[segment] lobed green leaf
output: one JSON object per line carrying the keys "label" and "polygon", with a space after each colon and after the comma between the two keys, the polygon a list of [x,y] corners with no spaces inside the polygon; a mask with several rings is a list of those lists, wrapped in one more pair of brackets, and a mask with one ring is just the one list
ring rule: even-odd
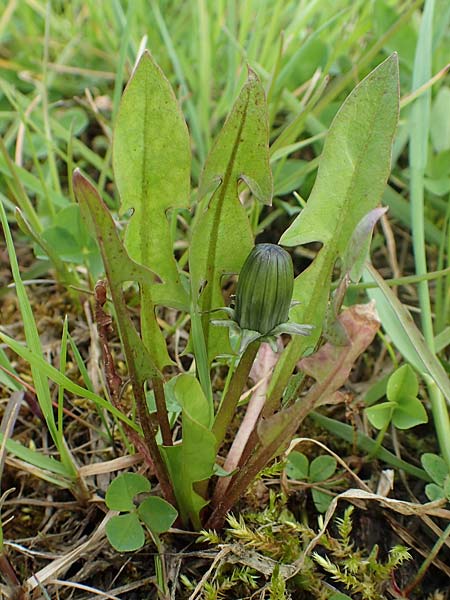
{"label": "lobed green leaf", "polygon": [[[203,328],[209,361],[221,354],[232,354],[227,331],[210,323],[210,312],[224,305],[221,289],[222,276],[239,272],[253,245],[253,236],[246,212],[238,197],[238,183],[243,180],[257,199],[270,205],[272,193],[272,178],[269,164],[267,111],[263,87],[254,73],[249,71],[248,82],[243,88],[220,134],[207,159],[200,183],[199,196],[204,201],[199,204],[198,215],[193,229],[190,253],[190,264],[192,296],[196,303],[201,287],[202,291],[198,304],[200,311],[204,313]],[[215,190],[211,199],[210,193]]]}
{"label": "lobed green leaf", "polygon": [[396,129],[399,109],[398,66],[397,54],[393,54],[367,76],[351,93],[338,112],[328,132],[321,157],[316,181],[305,208],[281,238],[280,243],[291,246],[313,242],[321,242],[334,250],[336,256],[342,256],[358,222],[377,205],[381,198],[390,170],[392,140]]}
{"label": "lobed green leaf", "polygon": [[121,198],[121,213],[133,210],[125,235],[125,247],[132,259],[158,273],[162,283],[152,285],[151,294],[153,303],[188,310],[188,296],[181,284],[177,266],[173,253],[173,243],[166,212],[172,208],[188,208],[190,188],[190,142],[187,127],[170,84],[147,50],[142,56],[123,94],[114,130],[113,149],[113,165],[116,184]]}

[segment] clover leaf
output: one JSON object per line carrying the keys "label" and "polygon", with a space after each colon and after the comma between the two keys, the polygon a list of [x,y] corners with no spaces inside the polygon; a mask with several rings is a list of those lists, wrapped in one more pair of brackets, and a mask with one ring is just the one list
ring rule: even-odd
{"label": "clover leaf", "polygon": [[143,476],[135,473],[124,473],[111,482],[106,494],[105,501],[108,508],[125,513],[120,515],[113,515],[106,525],[106,534],[111,545],[119,552],[125,552],[137,550],[145,544],[145,531],[143,525],[148,529],[154,538],[168,530],[177,518],[178,514],[175,508],[163,499],[155,496],[150,496],[139,502],[136,498],[139,494],[150,492],[151,488],[150,482]]}

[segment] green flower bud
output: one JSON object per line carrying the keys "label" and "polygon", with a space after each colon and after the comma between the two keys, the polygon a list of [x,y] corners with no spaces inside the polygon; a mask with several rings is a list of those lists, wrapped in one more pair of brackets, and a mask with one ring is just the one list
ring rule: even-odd
{"label": "green flower bud", "polygon": [[235,318],[241,329],[247,329],[267,335],[277,326],[288,321],[288,315],[293,293],[294,278],[293,265],[290,255],[282,248],[273,244],[266,243],[256,245],[249,254],[243,266],[239,276],[236,295]]}

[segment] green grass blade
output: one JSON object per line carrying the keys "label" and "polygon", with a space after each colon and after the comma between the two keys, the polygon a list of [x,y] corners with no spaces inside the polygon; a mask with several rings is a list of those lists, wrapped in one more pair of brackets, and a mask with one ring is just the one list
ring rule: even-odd
{"label": "green grass blade", "polygon": [[39,218],[26,193],[20,176],[16,166],[10,157],[2,138],[0,136],[0,150],[6,169],[2,171],[10,176],[11,182],[10,188],[13,192],[17,203],[26,215],[35,230],[39,232],[42,231],[42,226]]}
{"label": "green grass blade", "polygon": [[[21,313],[24,325],[24,329],[27,345],[31,352],[37,356],[42,356],[42,349],[38,333],[31,306],[23,283],[21,278],[16,256],[11,235],[3,206],[0,203],[0,216],[6,240],[7,248]],[[54,442],[58,445],[59,441],[56,424],[54,417],[51,397],[48,385],[47,377],[36,367],[32,365],[32,372],[33,380],[39,403]]]}
{"label": "green grass blade", "polygon": [[181,87],[181,91],[182,95],[185,99],[186,110],[189,121],[191,133],[195,143],[197,154],[202,165],[206,157],[206,146],[203,138],[201,126],[199,122],[196,109],[193,103],[190,99],[190,94],[187,83],[181,63],[179,59],[167,25],[159,8],[158,4],[155,0],[151,0],[150,4],[158,27],[162,38],[164,42],[169,56],[172,62],[174,70]]}
{"label": "green grass blade", "polygon": [[371,265],[367,265],[364,277],[365,281],[373,281],[377,283],[379,290],[369,289],[367,292],[370,298],[376,301],[378,310],[383,326],[390,336],[396,346],[406,359],[421,373],[427,373],[436,383],[450,405],[450,381],[439,360],[429,348],[422,334],[415,324],[410,314],[390,288]]}
{"label": "green grass blade", "polygon": [[96,394],[76,384],[40,356],[36,355],[27,348],[12,338],[0,332],[0,339],[12,349],[17,354],[29,362],[33,369],[39,369],[43,376],[50,379],[59,385],[64,386],[66,390],[74,394],[92,401],[100,407],[108,411],[119,420],[125,423],[135,431],[140,432],[139,426],[127,417],[107,401]]}
{"label": "green grass blade", "polygon": [[[41,473],[41,477],[61,487],[69,488],[74,483],[70,481],[71,474],[62,463],[51,457],[46,456],[38,452],[24,446],[20,443],[9,438],[6,442],[6,448],[12,455],[16,456],[27,463],[47,472],[47,474]],[[59,475],[63,478],[67,478],[67,481],[57,477],[53,477],[49,474]],[[0,433],[0,444],[2,444],[4,436],[3,433]]]}
{"label": "green grass blade", "polygon": [[[417,275],[426,274],[427,270],[424,231],[424,173],[427,162],[431,101],[431,90],[426,90],[413,104],[410,120],[410,138],[409,151],[411,182],[410,198],[411,208],[411,218],[415,266]],[[421,23],[414,64],[413,81],[413,91],[421,86],[431,78],[431,68],[434,0],[427,0]],[[431,314],[431,305],[427,281],[422,281],[418,286],[419,299],[421,308],[421,318],[423,334],[431,350],[433,351],[433,326]]]}
{"label": "green grass blade", "polygon": [[344,440],[350,444],[355,443],[359,449],[370,455],[374,451],[374,457],[394,467],[402,470],[424,481],[430,481],[430,478],[425,471],[399,458],[394,454],[382,447],[377,448],[378,443],[361,432],[357,432],[349,425],[328,417],[316,412],[311,412],[310,418],[328,431]]}

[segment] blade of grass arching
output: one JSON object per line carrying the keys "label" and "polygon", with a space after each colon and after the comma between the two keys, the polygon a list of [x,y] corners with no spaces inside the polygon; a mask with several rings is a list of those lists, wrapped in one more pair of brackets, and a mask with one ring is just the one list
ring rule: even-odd
{"label": "blade of grass arching", "polygon": [[[413,104],[411,113],[409,154],[410,170],[410,191],[412,235],[416,273],[420,275],[427,273],[426,253],[424,231],[424,175],[427,162],[431,101],[431,90],[427,89]],[[414,63],[413,78],[413,91],[431,79],[431,68],[433,44],[433,20],[435,0],[426,0],[419,33]],[[450,419],[447,405],[441,392],[438,388],[439,382],[430,380],[427,384],[434,422],[441,452],[450,468]],[[433,325],[430,296],[427,281],[422,281],[418,287],[418,292],[421,311],[421,320],[424,337],[431,353],[435,353]]]}
{"label": "blade of grass arching", "polygon": [[[60,259],[58,252],[54,249],[42,238],[41,234],[36,232],[30,225],[24,217],[19,209],[16,208],[15,215],[17,223],[22,232],[26,234],[31,239],[40,247],[49,258],[58,274],[61,281],[64,285],[80,286],[80,281],[75,270],[70,270],[67,264]],[[71,290],[71,296],[79,302],[77,293]]]}
{"label": "blade of grass arching", "polygon": [[42,228],[39,218],[26,193],[17,169],[9,155],[2,138],[0,136],[0,151],[7,169],[7,173],[11,179],[7,179],[7,183],[10,185],[17,203],[23,211],[36,231],[41,232]]}
{"label": "blade of grass arching", "polygon": [[0,340],[6,344],[17,354],[28,362],[33,367],[39,369],[44,376],[47,377],[59,385],[64,386],[67,391],[93,402],[101,408],[106,410],[119,420],[125,423],[135,431],[141,433],[140,427],[133,421],[128,418],[108,401],[87,389],[84,388],[73,382],[66,376],[40,356],[32,352],[26,347],[0,331]]}
{"label": "blade of grass arching", "polygon": [[429,348],[423,335],[414,322],[409,312],[371,264],[367,264],[363,276],[364,282],[376,282],[378,289],[368,288],[367,293],[371,300],[375,300],[383,327],[391,338],[394,344],[406,360],[420,373],[428,373],[436,382],[450,405],[450,382],[446,373],[439,360]]}
{"label": "blade of grass arching", "polygon": [[[61,487],[70,487],[71,484],[70,479],[71,475],[62,463],[53,458],[31,449],[16,441],[9,438],[6,442],[6,447],[7,451],[27,463],[45,471],[49,474],[59,475],[63,478],[67,478],[67,482],[60,478],[55,477],[49,480]],[[0,444],[2,444],[4,437],[3,433],[0,433]]]}
{"label": "blade of grass arching", "polygon": [[155,0],[151,0],[150,3],[156,22],[170,58],[176,75],[181,87],[181,95],[184,100],[188,117],[190,128],[201,166],[204,162],[206,157],[206,145],[204,141],[204,135],[197,117],[197,111],[190,97],[190,93],[183,70],[166,24],[157,2]]}
{"label": "blade of grass arching", "polygon": [[394,454],[382,447],[376,448],[378,443],[359,431],[355,431],[352,426],[330,418],[316,412],[311,412],[309,417],[323,428],[351,444],[355,443],[358,448],[363,451],[377,459],[381,460],[394,467],[402,470],[423,481],[429,482],[430,478],[424,470],[413,465],[399,458]]}
{"label": "blade of grass arching", "polygon": [[17,375],[8,358],[3,349],[0,346],[0,368],[0,377],[0,383],[8,389],[12,391],[19,391],[22,387],[14,378],[9,376],[8,373],[15,375]]}
{"label": "blade of grass arching", "polygon": [[128,5],[126,17],[124,21],[123,28],[120,35],[121,40],[117,64],[116,75],[113,97],[113,105],[112,120],[114,124],[118,109],[123,89],[124,74],[125,66],[131,33],[131,29],[134,22],[135,7],[136,3],[131,1]]}
{"label": "blade of grass arching", "polygon": [[68,337],[68,341],[76,363],[86,389],[94,393],[94,388],[90,377],[79,350],[74,341],[72,337],[69,332]]}
{"label": "blade of grass arching", "polygon": [[[417,275],[427,274],[427,269],[424,230],[424,174],[427,162],[431,101],[431,91],[427,90],[414,102],[411,113],[410,122],[410,134],[409,155],[411,184],[410,189],[411,220],[414,256]],[[413,91],[431,78],[432,40],[434,4],[434,0],[426,0],[416,50],[413,75]],[[433,351],[433,328],[428,283],[424,281],[418,284],[418,291],[421,310],[421,323],[424,336],[431,350]]]}
{"label": "blade of grass arching", "polygon": [[[61,343],[59,356],[60,358],[59,370],[63,375],[65,373],[67,361],[68,324],[67,314],[64,319]],[[57,405],[58,403],[57,416],[57,428],[60,438],[60,443],[63,443],[64,434],[63,425],[64,390],[65,392],[64,386],[58,385],[58,398]]]}
{"label": "blade of grass arching", "polygon": [[[70,334],[68,334],[68,339],[71,350],[80,373],[84,384],[87,390],[94,393],[94,388],[90,377],[79,350]],[[97,404],[95,404],[97,412],[107,434],[110,443],[113,443],[114,438],[112,433],[108,422],[105,418],[104,413]],[[121,429],[120,420],[118,423]]]}
{"label": "blade of grass arching", "polygon": [[45,142],[47,153],[47,162],[52,182],[52,187],[59,193],[61,193],[60,185],[56,161],[53,149],[52,136],[49,117],[48,90],[47,81],[48,54],[49,50],[51,13],[51,1],[47,0],[46,7],[44,42],[44,51],[42,65],[42,81],[40,85],[40,93],[42,100],[42,109],[45,137]]}
{"label": "blade of grass arching", "polygon": [[[24,285],[20,276],[19,267],[10,230],[3,205],[0,204],[0,217],[5,237],[12,272],[24,328],[26,342],[31,354],[38,357],[42,356],[42,350],[41,343],[31,307]],[[31,365],[31,371],[38,401],[46,422],[48,429],[61,457],[61,459],[69,472],[74,476],[76,474],[73,468],[73,462],[68,449],[65,444],[61,442],[54,416],[52,402],[47,377],[42,370],[35,366]]]}
{"label": "blade of grass arching", "polygon": [[276,152],[271,155],[270,160],[271,165],[272,165],[282,158],[286,157],[291,154],[298,151],[300,149],[311,145],[317,141],[324,139],[326,137],[327,131],[320,132],[316,135],[300,141],[294,144],[291,144],[282,148]]}
{"label": "blade of grass arching", "polygon": [[[45,132],[41,123],[35,121],[40,118],[35,114],[25,116],[24,107],[29,105],[29,101],[28,97],[15,90],[13,86],[4,79],[0,79],[0,88],[7,98],[10,103],[15,109],[29,128],[40,136],[45,138]],[[80,139],[76,138],[73,141],[73,148],[81,157],[98,170],[104,169],[104,159],[89,148]],[[70,131],[56,119],[50,117],[50,126],[54,136],[67,144],[69,141]],[[67,163],[67,158],[65,154],[52,140],[53,147],[53,152]],[[57,197],[62,197],[55,190],[51,190],[50,193]],[[108,176],[112,178],[112,170],[108,169]]]}
{"label": "blade of grass arching", "polygon": [[444,395],[450,406],[450,380],[435,353],[431,351],[426,341],[407,310],[377,272],[371,265],[366,265],[364,276],[365,281],[375,281],[378,285],[378,290],[369,289],[367,292],[370,298],[376,300],[378,311],[384,328],[406,360],[421,373],[429,377],[435,385],[428,385],[431,406],[440,449],[445,460],[450,462],[450,421]]}
{"label": "blade of grass arching", "polygon": [[[42,349],[36,325],[30,303],[23,282],[22,282],[15,252],[12,238],[3,206],[0,203],[0,218],[4,232],[12,272],[24,326],[25,337],[27,345],[32,353],[38,356],[42,356]],[[51,436],[55,444],[58,446],[59,438],[53,412],[52,402],[49,388],[47,378],[37,366],[32,366],[32,376],[40,407],[44,415]]]}
{"label": "blade of grass arching", "polygon": [[[422,4],[422,0],[415,0],[405,11],[393,25],[381,36],[377,40],[365,54],[360,59],[357,66],[359,71],[365,69],[377,55],[391,37],[393,37],[402,26],[409,21],[415,10]],[[351,84],[354,79],[355,72],[353,68],[346,73],[334,82],[313,109],[313,114],[317,116],[342,92]],[[286,145],[294,142],[303,130],[304,122],[304,116],[301,112],[282,132],[271,147],[271,151],[274,152]]]}
{"label": "blade of grass arching", "polygon": [[209,16],[208,11],[213,9],[208,9],[205,0],[197,0],[198,26],[198,41],[197,48],[198,56],[197,60],[199,65],[198,72],[198,105],[197,110],[199,117],[199,123],[201,128],[205,135],[204,136],[206,148],[210,147],[210,136],[208,135],[210,128],[209,124],[210,120],[210,105],[211,83],[212,79],[211,74],[211,38]]}
{"label": "blade of grass arching", "polygon": [[[60,446],[64,446],[66,443],[64,435],[64,423],[63,419],[64,413],[64,399],[65,387],[61,385],[58,386],[57,409],[57,429],[59,437],[59,442]],[[63,328],[59,356],[59,371],[63,376],[66,369],[67,361],[68,331],[68,318],[66,314],[63,324]],[[78,497],[83,498],[89,498],[90,495],[84,480],[78,471],[77,463],[70,452],[68,450],[67,455],[72,461],[73,472],[78,476],[73,486],[74,490]]]}

